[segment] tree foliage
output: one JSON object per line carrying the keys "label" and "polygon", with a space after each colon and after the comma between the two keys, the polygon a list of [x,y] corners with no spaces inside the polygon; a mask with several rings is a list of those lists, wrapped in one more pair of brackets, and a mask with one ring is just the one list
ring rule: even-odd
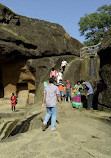
{"label": "tree foliage", "polygon": [[85,40],[84,44],[88,46],[95,45],[99,43],[103,38],[104,34],[111,26],[111,5],[103,5],[103,6],[98,8],[96,12],[91,14],[87,14],[83,17],[81,17],[79,22],[80,30],[79,28],[80,34],[81,36],[85,36]]}

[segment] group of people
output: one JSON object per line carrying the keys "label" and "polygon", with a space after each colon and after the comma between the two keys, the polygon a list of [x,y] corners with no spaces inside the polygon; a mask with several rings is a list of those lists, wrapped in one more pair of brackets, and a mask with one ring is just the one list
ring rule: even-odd
{"label": "group of people", "polygon": [[[59,72],[57,72],[53,67],[51,70],[50,74],[49,85],[47,85],[47,82],[44,82],[44,91],[42,105],[43,109],[45,107],[45,103],[46,103],[46,107],[47,111],[45,118],[43,122],[43,126],[42,127],[43,131],[45,131],[47,127],[47,124],[51,116],[51,131],[54,131],[55,129],[56,120],[57,112],[57,98],[60,104],[60,108],[62,108],[62,102],[63,94],[64,84],[62,84],[62,78],[64,73],[65,75],[65,71],[66,65],[70,65],[63,59],[63,61],[61,63],[61,68]],[[69,94],[68,92],[67,94]]]}
{"label": "group of people", "polygon": [[68,62],[63,59],[61,63],[61,67],[58,73],[57,70],[54,69],[56,68],[52,68],[50,74],[50,78],[53,77],[56,79],[56,80],[58,84],[61,79],[62,81],[62,78],[65,73],[66,64],[67,65],[69,65]]}
{"label": "group of people", "polygon": [[[45,118],[43,122],[43,126],[42,127],[43,131],[45,131],[47,127],[47,124],[51,116],[51,129],[52,131],[55,130],[56,119],[57,113],[57,98],[60,104],[60,108],[62,108],[62,101],[67,102],[65,101],[71,102],[71,93],[73,93],[72,107],[78,108],[82,108],[83,106],[81,100],[81,93],[85,90],[87,93],[87,108],[88,110],[92,108],[93,92],[94,94],[93,89],[90,83],[83,80],[79,81],[77,81],[77,84],[72,88],[70,83],[69,80],[67,80],[65,86],[62,82],[62,76],[64,74],[65,68],[64,66],[63,66],[61,71],[57,73],[57,72],[53,67],[50,73],[49,85],[45,86],[44,91],[42,106],[44,108],[46,102],[46,106],[47,112]],[[85,88],[84,86],[85,84]]]}
{"label": "group of people", "polygon": [[[60,104],[60,108],[62,108],[63,93],[64,85],[63,83],[62,85],[62,80],[60,80],[60,82],[56,84],[56,81],[54,77],[51,77],[49,80],[49,85],[44,88],[44,92],[42,106],[44,108],[46,102],[46,106],[47,112],[45,118],[43,122],[43,126],[42,127],[43,131],[45,131],[47,127],[47,124],[51,116],[51,129],[52,131],[55,130],[56,119],[57,113],[57,98]],[[81,99],[81,94],[84,89],[83,85],[85,85],[85,89],[87,90],[87,109],[90,110],[88,109],[92,108],[93,93],[93,89],[90,83],[82,80],[77,82],[77,83],[72,90],[71,86],[71,83],[70,85],[69,80],[66,81],[65,92],[65,101],[64,99],[65,103],[67,98],[70,103],[70,97],[71,91],[73,91],[74,96],[73,99],[72,103],[72,107],[79,108],[83,107],[82,106]]]}
{"label": "group of people", "polygon": [[[46,105],[47,112],[44,121],[43,120],[42,130],[45,131],[47,127],[47,124],[51,116],[51,130],[54,131],[55,129],[56,120],[57,112],[57,98],[60,104],[60,108],[62,108],[62,101],[67,102],[65,101],[71,102],[71,93],[73,94],[72,107],[78,108],[82,108],[83,106],[81,102],[81,94],[85,89],[87,92],[87,109],[88,109],[92,108],[93,92],[94,94],[93,89],[90,83],[83,80],[79,81],[77,81],[77,84],[72,88],[70,83],[69,80],[67,80],[65,86],[62,82],[63,73],[64,75],[65,73],[65,68],[68,63],[64,60],[63,60],[61,64],[61,67],[60,72],[57,72],[53,67],[50,73],[49,85],[47,85],[47,82],[44,82],[44,89],[42,105],[43,109]],[[17,103],[17,99],[13,92],[11,96],[11,101],[12,111],[15,111],[15,107]],[[85,86],[85,87],[83,86],[84,84]]]}
{"label": "group of people", "polygon": [[[64,97],[64,98],[65,103],[67,99],[69,103],[71,98],[71,95],[72,91],[74,95],[73,99],[72,104],[73,107],[80,108],[82,107],[81,98],[81,93],[85,90],[87,90],[87,109],[90,109],[92,106],[93,90],[93,89],[90,83],[88,82],[82,81],[84,80],[78,81],[77,80],[77,84],[73,87],[75,88],[72,88],[70,82],[69,84],[69,80],[66,81],[66,85],[65,86],[62,82],[63,73],[64,75],[65,71],[66,64],[70,65],[66,62],[68,61],[63,60],[61,64],[61,68],[59,72],[57,72],[53,67],[50,73],[50,79],[52,76],[55,80],[55,84],[58,86],[60,93],[60,97],[62,101],[63,99],[63,95]],[[83,86],[84,84],[86,88],[84,90]],[[46,85],[47,87],[47,84]]]}
{"label": "group of people", "polygon": [[[74,94],[73,101],[72,102],[72,106],[78,108],[84,107],[83,106],[81,100],[81,94],[85,89],[85,91],[87,95],[87,110],[91,109],[92,108],[93,94],[94,94],[93,89],[90,83],[83,80],[79,81],[78,80],[76,85],[75,85],[73,90]],[[85,85],[85,87],[82,86]]]}
{"label": "group of people", "polygon": [[[84,80],[78,81],[77,80],[77,84],[72,88],[70,83],[69,80],[67,80],[65,86],[62,82],[62,79],[60,79],[59,82],[56,83],[56,79],[55,81],[55,85],[58,86],[60,94],[61,101],[65,100],[64,101],[65,103],[67,99],[68,102],[71,102],[71,92],[73,96],[72,105],[72,107],[79,108],[83,107],[81,100],[81,94],[82,92],[86,92],[87,94],[87,109],[88,109],[92,108],[93,92],[94,94],[93,89],[90,83],[88,82],[82,81]],[[85,87],[83,86],[84,84],[85,86]]]}

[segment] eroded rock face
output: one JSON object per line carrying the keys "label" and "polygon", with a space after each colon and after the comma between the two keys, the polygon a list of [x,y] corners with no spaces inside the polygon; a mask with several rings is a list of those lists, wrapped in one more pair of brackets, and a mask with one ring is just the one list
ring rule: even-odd
{"label": "eroded rock face", "polygon": [[103,105],[102,106],[107,108],[111,108],[111,29],[109,29],[107,33],[106,33],[103,41],[99,50],[98,54],[100,58],[100,75],[105,85],[105,89],[100,93],[99,100],[99,105]]}
{"label": "eroded rock face", "polygon": [[[1,56],[2,54],[3,56],[7,54],[18,56],[18,55],[32,58],[39,57],[49,56],[65,54],[72,54],[78,56],[79,56],[79,54],[78,49],[82,47],[83,46],[80,42],[75,39],[71,38],[61,26],[57,24],[47,22],[40,20],[25,17],[17,15],[7,8],[0,5],[0,35],[1,33],[0,42],[0,47],[2,50]],[[18,20],[19,20],[19,24],[18,26],[16,22]],[[8,18],[8,23],[7,21]]]}
{"label": "eroded rock face", "polygon": [[69,62],[79,56],[79,49],[84,46],[80,42],[75,39],[70,37],[67,33],[60,25],[47,22],[40,20],[25,17],[18,15],[12,11],[8,8],[0,4],[0,86],[0,98],[10,98],[10,93],[14,92],[19,98],[20,104],[34,103],[35,92],[38,99],[41,94],[41,88],[44,80],[48,80],[50,71],[52,67],[59,69],[61,62],[63,58]]}
{"label": "eroded rock face", "polygon": [[[21,104],[25,105],[29,102],[28,101],[27,97],[28,98],[31,92],[32,95],[35,91],[35,77],[33,73],[33,72],[30,71],[25,60],[16,60],[11,62],[0,63],[0,86],[1,84],[0,91],[0,98],[10,98],[12,92],[15,93],[18,98],[21,98],[19,102]],[[33,101],[32,103],[34,103]]]}

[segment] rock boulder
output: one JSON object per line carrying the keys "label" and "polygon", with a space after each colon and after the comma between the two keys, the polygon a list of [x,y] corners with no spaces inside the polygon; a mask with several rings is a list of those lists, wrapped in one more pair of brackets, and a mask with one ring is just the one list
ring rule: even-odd
{"label": "rock boulder", "polygon": [[17,102],[21,104],[34,103],[34,98],[36,93],[37,101],[41,97],[43,86],[43,81],[48,80],[50,71],[52,67],[59,69],[61,62],[63,58],[69,62],[74,59],[79,57],[79,49],[84,46],[77,40],[69,36],[62,26],[54,23],[50,23],[42,20],[34,19],[18,15],[8,8],[0,4],[0,98],[9,98],[11,92],[14,92],[19,98]]}
{"label": "rock boulder", "polygon": [[100,75],[104,85],[105,85],[105,86],[104,90],[100,93],[99,98],[99,106],[100,104],[103,108],[107,109],[105,108],[111,108],[111,28],[110,28],[105,35],[100,47],[99,52],[98,50],[98,54],[100,58]]}

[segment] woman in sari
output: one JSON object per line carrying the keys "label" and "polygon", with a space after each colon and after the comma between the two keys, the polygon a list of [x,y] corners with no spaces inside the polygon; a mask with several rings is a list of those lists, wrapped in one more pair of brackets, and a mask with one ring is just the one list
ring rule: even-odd
{"label": "woman in sari", "polygon": [[74,95],[72,105],[72,107],[79,108],[83,107],[82,106],[81,99],[82,85],[81,86],[80,81],[77,81],[77,83],[74,87],[74,91],[73,89]]}

